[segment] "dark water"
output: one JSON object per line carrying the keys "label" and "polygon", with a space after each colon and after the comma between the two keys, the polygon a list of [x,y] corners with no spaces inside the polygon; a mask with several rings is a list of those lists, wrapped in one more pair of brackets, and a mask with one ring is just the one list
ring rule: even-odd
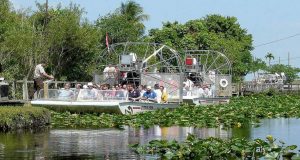
{"label": "dark water", "polygon": [[213,128],[209,129],[205,128],[200,129],[191,127],[175,127],[161,128],[157,126],[147,129],[142,128],[136,129],[127,127],[123,130],[113,129],[85,130],[73,130],[47,129],[39,131],[24,131],[5,133],[0,133],[0,159],[133,159],[148,158],[146,157],[140,157],[129,149],[128,145],[137,143],[144,144],[153,139],[175,139],[181,141],[185,140],[188,133],[192,133],[201,138],[205,138],[213,136],[222,138],[239,137],[244,137],[249,139],[264,138],[268,135],[272,135],[278,139],[285,141],[288,144],[295,144],[300,146],[300,138],[297,137],[300,133],[300,119],[267,119],[262,121],[261,126],[257,128],[250,126],[240,129],[224,130],[220,128]]}

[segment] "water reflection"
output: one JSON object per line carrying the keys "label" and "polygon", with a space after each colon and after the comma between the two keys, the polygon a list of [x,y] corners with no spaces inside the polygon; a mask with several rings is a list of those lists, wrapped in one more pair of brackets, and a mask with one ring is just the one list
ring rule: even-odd
{"label": "water reflection", "polygon": [[282,118],[278,119],[265,119],[261,121],[261,126],[256,128],[252,128],[251,131],[251,139],[260,138],[265,139],[266,135],[271,135],[279,140],[281,140],[290,145],[294,144],[298,146],[298,150],[300,147],[300,138],[298,138],[300,131],[300,119],[290,118],[288,119]]}
{"label": "water reflection", "polygon": [[212,128],[204,128],[184,127],[175,126],[171,127],[163,127],[155,126],[153,127],[148,129],[140,128],[136,128],[126,127],[125,130],[128,130],[129,134],[129,142],[132,143],[137,143],[144,144],[154,139],[164,139],[171,140],[184,141],[188,135],[189,133],[197,135],[197,137],[202,138],[214,137],[225,138],[230,138],[232,134],[231,130],[227,130],[221,129],[224,127]]}
{"label": "water reflection", "polygon": [[300,130],[300,119],[268,119],[266,120],[262,120],[261,126],[257,128],[251,126],[247,126],[241,129],[222,130],[222,127],[216,128],[205,128],[183,127],[173,126],[175,127],[163,127],[155,126],[150,129],[125,127],[124,130],[112,129],[86,130],[73,130],[47,129],[40,131],[24,131],[8,133],[0,133],[0,159],[139,159],[140,157],[129,149],[128,145],[137,143],[144,144],[154,139],[162,139],[184,141],[189,133],[194,134],[201,138],[214,137],[225,138],[238,137],[242,137],[250,139],[259,138],[265,138],[266,135],[270,134],[279,139],[284,141],[288,144],[295,144],[300,146],[300,139],[296,138]]}
{"label": "water reflection", "polygon": [[128,145],[137,143],[144,144],[154,139],[166,139],[171,140],[175,139],[179,141],[184,141],[189,133],[195,134],[202,138],[206,138],[212,136],[226,138],[230,137],[231,131],[222,130],[221,128],[201,129],[190,127],[163,127],[155,126],[148,129],[142,128],[138,128],[125,127],[124,130],[112,129],[86,130],[62,130],[50,129],[38,132],[34,131],[25,131],[9,133],[0,133],[0,158],[6,159],[13,158],[23,159],[66,158],[70,159],[74,158],[79,159],[93,158],[108,159],[139,159],[138,155],[131,151]]}

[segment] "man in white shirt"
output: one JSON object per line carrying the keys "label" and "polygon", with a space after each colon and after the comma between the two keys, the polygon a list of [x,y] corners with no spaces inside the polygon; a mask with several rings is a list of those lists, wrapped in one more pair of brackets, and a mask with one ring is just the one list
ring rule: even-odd
{"label": "man in white shirt", "polygon": [[187,92],[187,96],[192,96],[192,92],[194,85],[194,83],[189,79],[187,77],[185,82],[183,82],[184,86],[184,88]]}
{"label": "man in white shirt", "polygon": [[110,63],[104,70],[103,72],[107,83],[111,86],[114,85],[115,81],[115,77],[117,72],[115,67],[113,67]]}
{"label": "man in white shirt", "polygon": [[[40,89],[43,89],[44,85],[43,81],[45,80],[43,79],[53,79],[55,78],[51,75],[48,75],[45,71],[44,67],[46,66],[46,62],[42,62],[35,67],[34,76],[34,92],[33,94],[36,92],[38,93]],[[32,97],[30,98],[33,98],[33,96],[32,94]]]}
{"label": "man in white shirt", "polygon": [[110,63],[104,70],[103,72],[105,76],[105,78],[114,78],[116,73],[116,69],[117,68],[113,67]]}

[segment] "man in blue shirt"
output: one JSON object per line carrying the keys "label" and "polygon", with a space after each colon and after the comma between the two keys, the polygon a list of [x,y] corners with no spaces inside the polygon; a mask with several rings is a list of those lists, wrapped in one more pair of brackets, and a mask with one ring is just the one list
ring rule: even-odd
{"label": "man in blue shirt", "polygon": [[143,100],[148,100],[153,102],[157,102],[157,96],[155,92],[151,90],[151,86],[147,86],[147,90],[146,91],[143,95]]}
{"label": "man in blue shirt", "polygon": [[132,101],[139,101],[140,99],[140,94],[139,90],[134,89],[132,84],[128,84],[127,86],[128,90],[128,99]]}

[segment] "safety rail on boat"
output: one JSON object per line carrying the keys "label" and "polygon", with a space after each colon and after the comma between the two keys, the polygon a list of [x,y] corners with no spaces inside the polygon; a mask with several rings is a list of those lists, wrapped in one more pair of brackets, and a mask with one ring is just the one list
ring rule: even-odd
{"label": "safety rail on boat", "polygon": [[193,87],[193,89],[191,90],[183,90],[183,96],[188,97],[192,97],[207,98],[211,98],[216,97],[216,90],[212,89],[206,90],[202,90],[202,93],[198,87]]}
{"label": "safety rail on boat", "polygon": [[127,91],[117,90],[107,90],[87,89],[79,89],[81,90],[75,89],[67,89],[69,90],[63,89],[50,89],[46,92],[45,93],[43,89],[41,90],[40,90],[38,95],[37,100],[59,101],[127,101],[128,99],[127,95]]}

